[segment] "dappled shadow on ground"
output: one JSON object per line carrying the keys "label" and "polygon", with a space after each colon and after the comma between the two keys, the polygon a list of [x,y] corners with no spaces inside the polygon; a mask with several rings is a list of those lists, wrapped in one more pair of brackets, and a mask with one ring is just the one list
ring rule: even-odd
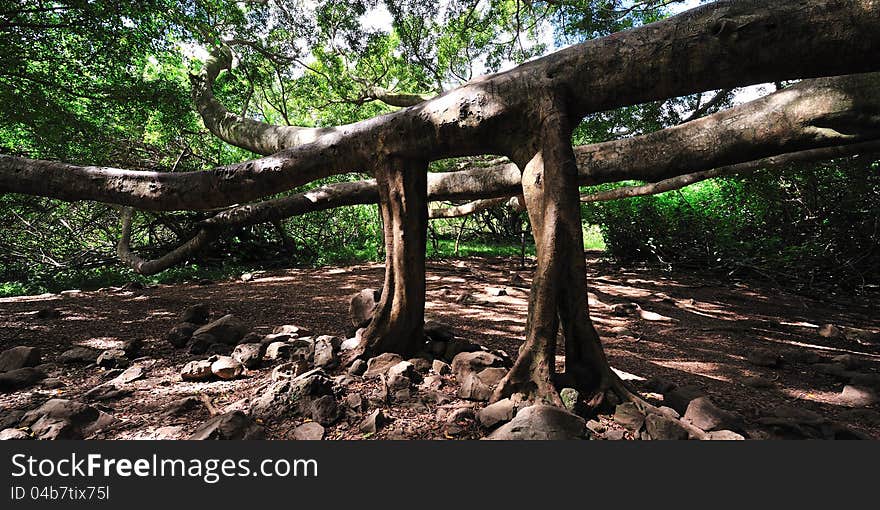
{"label": "dappled shadow on ground", "polygon": [[[613,366],[639,380],[659,377],[679,385],[698,385],[721,406],[739,412],[748,419],[761,416],[766,410],[784,404],[800,406],[880,439],[880,424],[878,408],[851,409],[838,402],[843,383],[801,361],[810,352],[826,358],[849,352],[861,362],[863,372],[880,372],[880,347],[820,337],[818,327],[825,324],[880,330],[875,303],[854,298],[819,301],[744,281],[723,281],[709,275],[664,273],[651,269],[619,268],[588,254],[591,313]],[[270,271],[250,281],[228,280],[206,285],[166,285],[134,291],[101,291],[2,299],[0,303],[0,350],[17,345],[39,346],[48,362],[75,344],[106,349],[133,337],[145,341],[141,360],[149,366],[149,377],[135,383],[135,394],[106,405],[129,425],[114,437],[145,437],[168,424],[155,412],[172,399],[196,393],[208,394],[217,407],[233,407],[267,379],[272,367],[256,370],[243,380],[188,384],[179,380],[180,366],[197,357],[171,347],[163,338],[185,307],[197,303],[208,303],[216,318],[229,312],[240,317],[256,331],[265,334],[281,323],[302,325],[316,333],[347,337],[353,334],[347,311],[349,295],[367,287],[380,288],[384,274],[381,263],[342,267]],[[428,262],[426,316],[451,325],[460,337],[515,356],[524,334],[532,267],[520,268],[518,259],[490,258]],[[52,394],[72,398],[104,381],[101,369],[66,369],[60,377],[67,385],[59,390],[36,389],[0,395],[3,408],[28,407]],[[747,355],[760,348],[779,353],[785,360],[781,368],[765,368],[748,363]],[[642,313],[624,316],[614,315],[612,306],[621,303],[638,303]],[[745,386],[743,380],[753,375],[772,380],[772,387],[759,389]],[[61,312],[60,319],[37,319],[35,311],[50,306]],[[197,424],[198,419],[175,425],[185,432]]]}

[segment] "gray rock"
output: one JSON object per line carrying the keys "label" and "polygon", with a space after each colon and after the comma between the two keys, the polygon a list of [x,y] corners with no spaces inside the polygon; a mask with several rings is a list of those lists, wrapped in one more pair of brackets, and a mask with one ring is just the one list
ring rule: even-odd
{"label": "gray rock", "polygon": [[616,304],[611,307],[611,314],[618,316],[631,316],[636,315],[641,308],[638,304],[634,303],[624,303],[620,304]]}
{"label": "gray rock", "polygon": [[852,385],[846,385],[838,396],[838,400],[846,405],[854,407],[864,407],[872,405],[879,402],[877,393],[871,388]]}
{"label": "gray rock", "polygon": [[190,396],[175,400],[168,404],[164,410],[163,415],[172,418],[186,416],[190,417],[193,415],[203,413],[207,410],[203,401],[197,397],[193,396]]}
{"label": "gray rock", "polygon": [[15,346],[0,353],[0,372],[6,372],[23,368],[39,366],[41,356],[38,348],[25,346]]}
{"label": "gray rock", "polygon": [[334,368],[338,363],[336,355],[341,344],[341,338],[331,336],[323,335],[315,338],[314,349],[314,353],[313,357],[315,366],[327,368]]}
{"label": "gray rock", "polygon": [[166,335],[166,339],[174,348],[184,348],[192,337],[194,332],[199,329],[199,325],[194,323],[187,323],[185,322],[174,326]]}
{"label": "gray rock", "polygon": [[645,382],[645,388],[649,391],[660,394],[665,394],[670,392],[676,388],[676,385],[673,383],[664,379],[657,377],[652,377]]}
{"label": "gray rock", "polygon": [[428,374],[432,368],[432,362],[429,360],[424,358],[416,357],[408,360],[412,365],[417,373],[421,374]]}
{"label": "gray rock", "polygon": [[265,358],[269,360],[291,360],[294,350],[294,346],[287,342],[276,341],[269,344],[266,349],[265,354]]}
{"label": "gray rock", "polygon": [[850,354],[842,354],[844,355],[839,355],[832,358],[832,363],[836,363],[841,365],[847,370],[853,370],[857,369],[861,367],[861,360]]}
{"label": "gray rock", "polygon": [[139,365],[135,365],[128,368],[114,378],[112,382],[115,384],[124,385],[135,381],[144,377],[146,373],[143,367]]}
{"label": "gray rock", "polygon": [[707,397],[700,397],[691,401],[684,415],[684,420],[694,426],[707,432],[712,431],[728,429],[740,430],[742,426],[742,419],[733,413],[722,409],[717,406]]}
{"label": "gray rock", "polygon": [[841,329],[836,326],[832,324],[824,324],[819,328],[818,333],[821,337],[826,338],[833,340],[846,340],[846,336]]}
{"label": "gray rock", "polygon": [[745,440],[745,437],[742,435],[730,430],[720,430],[718,431],[713,431],[708,433],[705,439],[708,440]]}
{"label": "gray rock", "polygon": [[311,418],[315,421],[324,425],[331,425],[340,418],[340,412],[336,398],[331,394],[318,397],[311,402]]}
{"label": "gray rock", "polygon": [[645,430],[650,438],[654,440],[684,440],[689,437],[689,433],[678,420],[660,414],[652,413],[645,418]]}
{"label": "gray rock", "polygon": [[217,342],[213,335],[207,333],[196,335],[194,334],[190,341],[189,352],[191,354],[199,355],[208,352],[209,348]]}
{"label": "gray rock", "polygon": [[443,356],[443,359],[451,363],[457,355],[461,353],[482,351],[481,350],[480,346],[461,339],[455,339],[446,343],[447,346],[446,351]]}
{"label": "gray rock", "polygon": [[211,372],[217,377],[221,379],[228,380],[234,379],[240,376],[243,372],[243,365],[232,357],[228,356],[220,356],[211,363]]}
{"label": "gray rock", "polygon": [[280,335],[288,335],[293,338],[310,336],[311,332],[306,328],[301,326],[288,324],[286,325],[277,326],[273,330],[273,334]]}
{"label": "gray rock", "polygon": [[363,376],[367,378],[377,377],[381,375],[386,375],[389,369],[403,360],[401,356],[393,353],[384,353],[367,361],[367,369]]}
{"label": "gray rock", "polygon": [[261,344],[264,336],[258,333],[251,331],[244,336],[239,342],[239,344]]}
{"label": "gray rock", "polygon": [[94,387],[83,394],[83,399],[86,401],[104,401],[117,400],[128,396],[132,394],[134,390],[127,388],[121,388],[111,382],[107,382]]}
{"label": "gray rock", "polygon": [[26,411],[23,409],[0,409],[0,430],[17,426]]}
{"label": "gray rock", "polygon": [[227,314],[221,318],[199,328],[193,333],[193,337],[208,334],[214,337],[215,342],[228,345],[235,345],[249,332],[247,326],[238,318],[231,314]]}
{"label": "gray rock", "polygon": [[361,359],[357,359],[349,366],[348,373],[355,376],[360,376],[364,374],[367,369],[367,363]]}
{"label": "gray rock", "polygon": [[184,366],[181,372],[181,378],[186,381],[203,381],[209,379],[212,374],[212,363],[207,360],[190,361]]}
{"label": "gray rock", "polygon": [[251,405],[251,415],[262,418],[273,418],[291,415],[312,417],[313,411],[313,402],[326,395],[333,396],[332,381],[318,368],[291,379],[283,379],[272,383],[260,390],[254,398]]}
{"label": "gray rock", "polygon": [[561,440],[582,439],[588,433],[583,419],[558,407],[543,405],[535,405],[521,409],[511,421],[503,425],[491,434],[487,439],[498,440]]}
{"label": "gray rock", "polygon": [[180,320],[184,323],[201,324],[207,324],[210,315],[210,311],[207,305],[203,304],[197,304],[187,307],[181,314]]}
{"label": "gray rock", "polygon": [[100,353],[96,350],[85,347],[77,346],[63,352],[58,358],[59,363],[72,364],[82,363],[84,364],[95,363]]}
{"label": "gray rock", "polygon": [[362,421],[359,426],[359,430],[364,434],[375,434],[384,426],[391,422],[384,414],[381,409],[376,409],[365,418]]}
{"label": "gray rock", "polygon": [[263,427],[241,411],[234,411],[213,417],[203,424],[191,435],[189,439],[194,440],[254,440],[265,439],[265,432]]}
{"label": "gray rock", "polygon": [[623,426],[627,429],[634,432],[638,432],[645,422],[645,416],[632,402],[628,402],[619,405],[615,408],[614,421]]}
{"label": "gray rock", "polygon": [[46,374],[38,369],[30,367],[26,367],[6,372],[0,373],[0,392],[9,392],[27,388],[46,378]]}
{"label": "gray rock", "polygon": [[480,410],[477,415],[480,425],[486,428],[492,428],[502,423],[510,421],[515,415],[517,410],[517,406],[515,402],[509,398],[505,398],[489,405]]}
{"label": "gray rock", "polygon": [[326,429],[318,423],[314,422],[307,422],[295,428],[293,434],[295,440],[322,440]]}
{"label": "gray rock", "polygon": [[664,403],[669,407],[673,408],[680,414],[684,414],[690,402],[695,399],[706,395],[700,387],[693,385],[686,385],[674,389],[663,394],[664,398]]}
{"label": "gray rock", "polygon": [[373,315],[373,313],[381,298],[381,291],[367,288],[361,291],[351,297],[349,304],[349,315],[352,325],[356,328],[366,327],[369,323]]}
{"label": "gray rock", "polygon": [[212,355],[226,356],[230,355],[234,347],[228,344],[218,343],[212,343],[208,348],[206,352],[207,354]]}
{"label": "gray rock", "polygon": [[49,389],[57,389],[65,387],[66,383],[62,380],[58,378],[54,377],[50,377],[43,380],[40,384],[42,388]]}
{"label": "gray rock", "polygon": [[458,397],[474,400],[489,400],[496,386],[507,373],[506,364],[503,358],[494,354],[482,351],[477,352],[462,352],[454,358],[451,367],[456,379],[460,385],[458,392]]}
{"label": "gray rock", "polygon": [[96,361],[98,366],[106,368],[126,368],[129,364],[129,360],[124,349],[108,349],[102,352],[98,357]]}
{"label": "gray rock", "polygon": [[259,343],[243,343],[236,346],[231,357],[249,369],[255,369],[260,366],[265,349],[263,345]]}
{"label": "gray rock", "polygon": [[348,393],[343,400],[344,405],[349,409],[357,413],[363,412],[365,408],[365,401],[360,393]]}
{"label": "gray rock", "polygon": [[30,428],[34,437],[38,439],[48,440],[55,439],[83,439],[110,426],[116,422],[113,417],[91,406],[66,399],[50,399],[39,407],[26,413],[21,420],[21,426]]}
{"label": "gray rock", "polygon": [[615,441],[619,441],[625,439],[625,431],[621,429],[612,429],[605,431],[602,435],[602,439],[606,440]]}
{"label": "gray rock", "polygon": [[360,343],[360,339],[356,337],[352,337],[354,338],[349,338],[343,341],[341,345],[340,344],[340,349],[344,351],[354,350],[358,347]]}
{"label": "gray rock", "polygon": [[486,289],[486,293],[491,296],[498,297],[507,295],[507,293],[506,289],[502,288],[491,287],[487,287]]}
{"label": "gray rock", "polygon": [[5,440],[30,440],[31,438],[27,433],[19,429],[12,428],[8,428],[0,431],[0,441]]}
{"label": "gray rock", "polygon": [[440,375],[446,375],[451,373],[451,368],[448,364],[441,360],[434,360],[431,368],[435,374]]}

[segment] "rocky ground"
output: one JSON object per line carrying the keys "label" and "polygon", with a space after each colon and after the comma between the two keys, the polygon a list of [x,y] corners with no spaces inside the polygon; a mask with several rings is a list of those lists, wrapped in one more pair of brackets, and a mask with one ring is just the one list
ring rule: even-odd
{"label": "rocky ground", "polygon": [[[424,439],[531,438],[651,439],[880,438],[880,332],[875,301],[834,296],[822,302],[785,292],[759,282],[721,281],[708,275],[668,274],[649,269],[619,268],[590,255],[591,312],[615,370],[657,408],[647,414],[627,402],[583,418],[564,410],[509,401],[485,405],[495,383],[504,375],[523,336],[531,271],[511,259],[473,259],[428,263],[427,347],[420,357],[407,360],[388,354],[344,370],[337,363],[376,296],[366,288],[381,288],[383,266],[377,264],[248,274],[234,280],[141,288],[137,286],[4,299],[0,300],[0,425],[1,438],[213,439],[217,438],[338,439]],[[572,411],[580,412],[577,393],[567,389],[562,395]]]}

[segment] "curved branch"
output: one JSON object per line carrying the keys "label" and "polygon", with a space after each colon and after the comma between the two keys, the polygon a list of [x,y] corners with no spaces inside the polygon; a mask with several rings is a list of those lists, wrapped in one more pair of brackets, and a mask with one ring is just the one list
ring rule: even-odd
{"label": "curved branch", "polygon": [[198,252],[218,236],[219,231],[203,228],[193,237],[168,253],[158,258],[149,260],[142,259],[131,250],[130,243],[133,211],[129,206],[122,210],[120,217],[121,223],[121,232],[117,247],[117,255],[121,261],[140,274],[149,275],[155,274],[165,270],[189,258]]}
{"label": "curved branch", "polygon": [[507,203],[509,199],[508,197],[498,197],[500,198],[483,199],[456,206],[444,207],[432,207],[429,211],[429,217],[433,219],[440,218],[452,218],[465,216],[497,206]]}

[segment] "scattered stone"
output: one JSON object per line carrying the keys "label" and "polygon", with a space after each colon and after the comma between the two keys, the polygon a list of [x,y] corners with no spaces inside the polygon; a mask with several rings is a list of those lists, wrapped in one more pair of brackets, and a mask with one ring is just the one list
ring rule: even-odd
{"label": "scattered stone", "polygon": [[282,325],[274,328],[273,330],[273,334],[280,335],[288,335],[293,338],[310,336],[311,332],[307,329],[301,326],[293,325]]}
{"label": "scattered stone", "polygon": [[293,347],[290,343],[277,341],[279,342],[273,342],[268,345],[265,352],[265,358],[269,360],[287,360],[291,359],[294,351]]}
{"label": "scattered stone", "polygon": [[774,387],[774,382],[771,380],[763,377],[757,376],[750,376],[743,379],[742,383],[746,386],[757,389],[766,389]]}
{"label": "scattered stone", "polygon": [[336,421],[339,418],[340,414],[336,398],[331,394],[321,396],[314,400],[312,402],[311,416],[313,420],[324,425],[330,425]]}
{"label": "scattered stone", "polygon": [[40,350],[34,347],[22,346],[15,346],[0,353],[0,372],[6,372],[28,367],[34,367],[40,364]]}
{"label": "scattered stone", "polygon": [[253,273],[245,273],[240,276],[240,280],[244,282],[248,282],[253,281],[254,277]]}
{"label": "scattered stone", "polygon": [[572,388],[563,388],[560,393],[560,396],[566,409],[572,412],[575,412],[575,408],[578,406],[580,398],[580,393],[576,389]]}
{"label": "scattered stone", "polygon": [[325,432],[325,428],[317,422],[307,422],[295,428],[293,432],[293,436],[295,440],[322,440]]}
{"label": "scattered stone", "polygon": [[193,396],[189,396],[170,402],[163,413],[163,415],[172,418],[177,417],[187,416],[207,410],[206,409],[203,401],[197,397]]}
{"label": "scattered stone", "polygon": [[208,334],[213,336],[215,342],[230,345],[236,345],[248,332],[248,328],[240,319],[231,314],[227,314],[219,319],[201,327],[194,332],[192,337]]}
{"label": "scattered stone", "polygon": [[357,359],[349,366],[348,373],[355,376],[360,376],[364,374],[367,369],[367,363],[361,359]]}
{"label": "scattered stone", "polygon": [[359,430],[364,434],[375,434],[385,425],[389,423],[390,421],[384,414],[381,409],[377,409],[370,414],[359,424]]}
{"label": "scattered stone", "polygon": [[694,399],[690,402],[684,416],[684,420],[694,426],[707,432],[712,431],[728,429],[740,429],[742,425],[742,421],[740,417],[715,405],[708,397],[702,397]]}
{"label": "scattered stone", "polygon": [[115,348],[113,349],[108,349],[102,352],[98,357],[96,361],[98,366],[106,368],[124,368],[128,366],[129,361],[124,350]]}
{"label": "scattered stone", "polygon": [[239,344],[261,344],[264,336],[258,333],[251,331],[244,336],[239,342]]}
{"label": "scattered stone", "polygon": [[264,352],[264,345],[257,343],[243,343],[236,346],[232,354],[232,358],[240,363],[249,369],[254,369],[260,366]]}
{"label": "scattered stone", "polygon": [[145,376],[145,371],[143,367],[139,365],[135,365],[130,367],[125,370],[120,374],[114,378],[112,382],[116,384],[127,384],[137,380]]}
{"label": "scattered stone", "polygon": [[498,297],[507,295],[507,290],[503,288],[499,288],[489,287],[487,288],[486,289],[486,293],[491,296]]}
{"label": "scattered stone", "polygon": [[367,361],[367,371],[362,375],[366,378],[377,377],[380,375],[386,375],[391,367],[392,367],[403,361],[402,357],[393,353],[384,353]]}
{"label": "scattered stone", "polygon": [[315,366],[327,368],[332,368],[336,366],[338,362],[336,354],[341,344],[341,339],[333,336],[323,335],[316,338],[314,345],[314,352],[313,357]]}
{"label": "scattered stone", "polygon": [[25,413],[25,409],[0,409],[0,430],[17,426],[17,425]]}
{"label": "scattered stone", "polygon": [[409,363],[414,367],[415,371],[421,374],[426,374],[430,372],[432,368],[432,362],[429,360],[424,358],[416,357],[408,360]]}
{"label": "scattered stone", "polygon": [[496,425],[510,421],[515,416],[517,409],[516,403],[509,398],[505,398],[489,405],[480,410],[477,416],[480,424],[485,428],[489,429],[495,427]]}
{"label": "scattered stone", "polygon": [[134,393],[132,389],[121,388],[111,382],[107,382],[94,387],[83,394],[83,399],[87,401],[102,401],[117,400],[128,396]]}
{"label": "scattered stone", "polygon": [[757,349],[749,352],[747,355],[747,361],[756,366],[771,368],[778,368],[782,363],[782,357],[771,351],[761,349]]}
{"label": "scattered stone", "polygon": [[212,343],[208,348],[206,352],[207,354],[212,355],[227,356],[231,354],[233,347],[227,344],[217,343]]}
{"label": "scattered stone", "polygon": [[447,325],[434,320],[427,320],[424,325],[424,333],[431,341],[446,343],[452,342],[456,338],[451,327]]}
{"label": "scattered stone", "polygon": [[61,312],[56,309],[49,307],[51,308],[43,308],[39,310],[35,313],[35,317],[39,319],[55,319],[60,318]]}
{"label": "scattered stone", "polygon": [[203,324],[207,323],[210,315],[210,311],[207,305],[203,304],[198,304],[187,307],[182,313],[180,319],[182,323]]}
{"label": "scattered stone", "polygon": [[692,385],[686,385],[671,390],[667,392],[663,393],[664,399],[664,403],[675,410],[680,414],[684,414],[690,402],[695,399],[706,395],[700,387]]}
{"label": "scattered stone", "polygon": [[58,389],[66,386],[65,382],[58,378],[54,377],[50,377],[43,380],[40,384],[43,388],[48,389]]}
{"label": "scattered stone", "polygon": [[359,346],[360,342],[360,338],[355,337],[349,338],[343,341],[340,346],[340,350],[347,351],[355,349]]}
{"label": "scattered stone", "polygon": [[663,415],[652,413],[645,418],[645,431],[650,438],[654,440],[684,440],[689,437],[689,433],[679,421]]}
{"label": "scattered stone", "polygon": [[[275,367],[272,372],[272,380],[277,381],[285,379],[294,379],[310,371],[310,366],[307,362],[301,361],[294,362],[285,362]],[[317,374],[317,369],[313,369],[312,372]]]}
{"label": "scattered stone", "polygon": [[872,388],[850,385],[846,385],[838,397],[839,401],[849,406],[856,407],[864,407],[872,405],[880,401],[876,392]]}
{"label": "scattered stone", "polygon": [[588,433],[585,422],[582,418],[557,407],[545,405],[533,405],[520,410],[511,421],[503,425],[491,434],[487,439],[498,440],[558,440],[581,439]]}
{"label": "scattered stone", "polygon": [[232,357],[228,356],[219,356],[210,366],[211,372],[218,378],[226,380],[234,379],[240,376],[243,371],[243,365]]}
{"label": "scattered stone", "polygon": [[843,354],[832,358],[832,363],[836,363],[840,364],[847,370],[853,370],[857,369],[861,367],[861,361],[857,358],[850,354]]}
{"label": "scattered stone", "polygon": [[594,419],[592,420],[588,420],[586,424],[587,428],[592,432],[596,434],[600,434],[606,431],[606,427],[600,422]]}
{"label": "scattered stone", "polygon": [[621,429],[612,429],[606,431],[602,436],[603,439],[613,441],[619,441],[625,439],[625,431]]}
{"label": "scattered stone", "polygon": [[95,363],[99,355],[99,351],[85,347],[77,346],[63,352],[58,358],[59,363],[72,364],[82,363],[84,364]]}
{"label": "scattered stone", "polygon": [[444,382],[442,377],[437,375],[429,375],[424,378],[420,387],[426,389],[435,390],[439,389],[443,386]]}
{"label": "scattered stone", "polygon": [[713,431],[709,432],[705,438],[707,440],[722,440],[726,441],[731,440],[745,440],[745,437],[742,435],[730,430],[721,430],[717,431]]}
{"label": "scattered stone", "polygon": [[351,297],[349,305],[349,315],[352,325],[356,328],[366,327],[369,323],[373,315],[375,309],[381,298],[381,290],[367,288],[361,291]]}
{"label": "scattered stone", "polygon": [[457,355],[454,359],[451,366],[456,379],[460,384],[458,395],[461,398],[484,401],[489,399],[496,386],[507,373],[504,359],[489,352],[479,351],[477,352],[464,352]]}
{"label": "scattered stone", "polygon": [[620,304],[616,304],[611,307],[611,314],[618,316],[631,316],[637,314],[641,309],[639,305],[635,303],[624,303]]}
{"label": "scattered stone", "polygon": [[199,328],[199,324],[184,322],[173,327],[166,335],[166,339],[174,348],[184,348],[186,345],[192,337],[194,332]]}
{"label": "scattered stone", "polygon": [[346,407],[357,413],[362,412],[365,408],[364,404],[364,400],[360,393],[349,393],[344,397],[343,402]]}
{"label": "scattered stone", "polygon": [[637,407],[636,405],[630,402],[626,402],[617,406],[615,410],[614,419],[620,425],[633,432],[638,432],[645,422],[646,417]]}
{"label": "scattered stone", "polygon": [[17,390],[27,388],[46,378],[46,374],[40,370],[32,367],[27,367],[0,373],[0,392],[8,392]]}
{"label": "scattered stone", "polygon": [[205,333],[205,334],[196,335],[194,334],[190,342],[189,353],[192,354],[198,355],[206,353],[213,344],[217,343],[213,335]]}
{"label": "scattered stone", "polygon": [[253,400],[251,406],[251,415],[262,418],[271,418],[284,416],[290,414],[295,415],[312,416],[314,411],[312,403],[325,395],[333,396],[332,382],[321,369],[315,369],[291,379],[282,379],[272,383],[260,390]]}
{"label": "scattered stone", "polygon": [[207,360],[190,361],[184,366],[181,372],[181,378],[186,381],[203,381],[209,379],[212,374],[212,363]]}
{"label": "scattered stone", "polygon": [[431,368],[435,374],[440,375],[447,375],[451,373],[451,369],[450,365],[441,360],[434,360],[432,364]]}
{"label": "scattered stone", "polygon": [[27,433],[22,430],[13,428],[8,428],[0,431],[0,441],[5,440],[30,440],[31,438]]}
{"label": "scattered stone", "polygon": [[832,324],[824,324],[819,328],[818,333],[821,337],[833,340],[846,340],[846,336],[841,329],[836,326]]}
{"label": "scattered stone", "polygon": [[105,429],[116,421],[113,417],[89,405],[65,399],[50,399],[39,407],[26,413],[22,418],[20,425],[31,429],[34,438],[45,440],[64,439],[84,439],[97,432]]}
{"label": "scattered stone", "polygon": [[194,440],[254,440],[265,439],[265,432],[262,426],[258,424],[252,419],[241,411],[233,411],[215,417],[210,419],[203,424],[191,435],[189,439]]}

